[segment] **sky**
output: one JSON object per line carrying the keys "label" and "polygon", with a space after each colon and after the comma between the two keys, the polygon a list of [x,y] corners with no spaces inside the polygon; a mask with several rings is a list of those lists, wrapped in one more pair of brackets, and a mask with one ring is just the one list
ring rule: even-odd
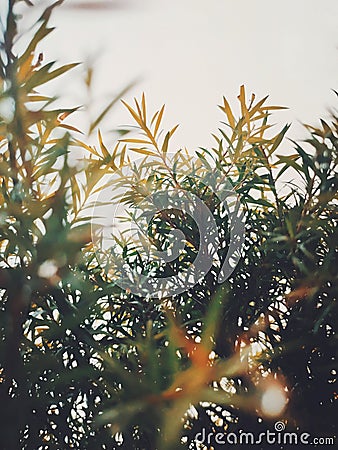
{"label": "sky", "polygon": [[[295,138],[305,138],[300,122],[315,123],[319,117],[327,117],[329,109],[337,104],[332,89],[338,90],[338,2],[334,0],[286,0],[282,1],[260,0],[127,0],[119,2],[120,8],[89,10],[73,8],[80,0],[66,0],[64,5],[55,12],[52,22],[56,29],[45,41],[43,50],[47,60],[56,59],[63,63],[82,61],[95,67],[93,92],[94,108],[101,108],[131,81],[138,80],[135,87],[123,97],[128,101],[145,93],[151,111],[166,103],[166,124],[168,128],[180,122],[174,143],[178,147],[186,146],[190,149],[211,145],[210,133],[216,131],[223,116],[217,106],[224,95],[235,105],[241,83],[245,85],[248,93],[254,92],[258,98],[269,94],[271,103],[290,107],[287,111],[278,112],[272,121],[282,125],[286,122],[293,122],[288,136]],[[71,75],[65,76],[58,87],[67,101],[79,104],[85,102],[82,79],[83,65]],[[106,132],[133,122],[120,102],[109,115],[104,125]],[[79,123],[85,119],[80,114]]]}

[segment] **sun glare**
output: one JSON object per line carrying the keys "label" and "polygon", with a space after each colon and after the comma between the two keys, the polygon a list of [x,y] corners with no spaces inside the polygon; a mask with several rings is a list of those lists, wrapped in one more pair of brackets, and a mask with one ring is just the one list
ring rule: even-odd
{"label": "sun glare", "polygon": [[262,397],[261,404],[262,411],[266,416],[275,417],[281,414],[286,406],[287,399],[285,393],[281,387],[276,385],[268,387]]}

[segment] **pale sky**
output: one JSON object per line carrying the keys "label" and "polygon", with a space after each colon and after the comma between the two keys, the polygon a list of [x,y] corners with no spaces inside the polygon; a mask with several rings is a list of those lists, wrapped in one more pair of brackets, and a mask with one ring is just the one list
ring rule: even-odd
{"label": "pale sky", "polygon": [[[129,82],[137,78],[141,80],[125,99],[130,100],[133,95],[138,97],[145,91],[150,107],[158,107],[165,102],[167,106],[166,125],[181,123],[174,144],[192,149],[211,144],[210,133],[216,131],[223,116],[216,106],[224,95],[234,103],[241,84],[245,84],[249,93],[255,92],[258,98],[269,94],[271,103],[289,106],[289,110],[276,114],[274,122],[294,122],[289,135],[293,137],[305,137],[298,124],[300,120],[313,123],[321,116],[327,116],[328,109],[337,103],[331,89],[338,89],[338,0],[285,0],[281,1],[261,0],[128,0],[126,8],[91,11],[68,8],[79,0],[66,0],[65,5],[57,10],[52,21],[57,30],[46,40],[43,49],[48,60],[57,59],[64,63],[91,60],[95,68],[95,98],[98,105],[104,106],[113,94],[118,92]],[[82,85],[78,77],[80,70],[63,78],[62,90],[70,102],[82,103],[84,99]],[[122,105],[118,104],[105,122],[106,131],[132,122]]]}

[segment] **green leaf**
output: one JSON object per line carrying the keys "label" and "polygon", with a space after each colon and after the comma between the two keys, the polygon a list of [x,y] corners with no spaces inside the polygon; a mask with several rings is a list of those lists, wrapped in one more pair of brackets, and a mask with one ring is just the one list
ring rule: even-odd
{"label": "green leaf", "polygon": [[55,70],[50,72],[49,70],[56,62],[52,62],[47,64],[38,70],[33,72],[33,74],[27,81],[24,86],[25,91],[28,93],[38,86],[40,86],[60,76],[75,67],[79,65],[79,63],[74,63],[65,65]]}
{"label": "green leaf", "polygon": [[169,131],[166,135],[164,140],[162,146],[161,150],[163,154],[166,154],[168,150],[168,146],[170,137],[170,133]]}
{"label": "green leaf", "polygon": [[129,84],[118,93],[103,110],[99,115],[91,124],[89,130],[89,134],[91,134],[96,127],[100,124],[107,114],[112,108],[120,99],[120,98],[128,92],[135,84],[135,82],[133,82]]}
{"label": "green leaf", "polygon": [[278,135],[274,138],[273,139],[273,144],[269,150],[269,155],[272,155],[279,146],[284,138],[285,134],[286,134],[290,127],[290,126],[291,125],[287,124]]}

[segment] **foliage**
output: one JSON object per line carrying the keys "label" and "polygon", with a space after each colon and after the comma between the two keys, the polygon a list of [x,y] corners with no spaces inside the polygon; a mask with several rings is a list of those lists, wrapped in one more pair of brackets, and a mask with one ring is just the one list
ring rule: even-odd
{"label": "foliage", "polygon": [[[110,150],[98,130],[98,144],[92,147],[67,120],[77,109],[53,109],[54,98],[43,95],[40,86],[68,72],[75,64],[54,68],[54,63],[43,64],[36,50],[40,42],[52,29],[47,25],[53,9],[59,2],[45,10],[38,22],[38,29],[24,52],[16,54],[18,2],[10,1],[1,54],[0,191],[0,284],[1,290],[0,341],[1,449],[120,448],[157,449],[197,448],[193,438],[203,427],[209,431],[264,430],[277,418],[287,421],[289,427],[334,436],[335,331],[337,287],[336,211],[338,119],[308,129],[310,137],[304,144],[293,143],[293,154],[277,153],[289,126],[272,135],[269,114],[281,107],[267,105],[267,98],[247,100],[244,86],[240,90],[238,119],[225,98],[221,107],[226,119],[215,136],[215,147],[197,151],[195,156],[184,150],[171,153],[170,140],[177,127],[162,132],[163,107],[150,116],[144,95],[134,106],[124,103],[140,131],[138,135],[126,134]],[[165,192],[174,187],[194,194],[208,206],[217,224],[219,244],[210,272],[190,289],[170,297],[140,296],[119,287],[119,254],[127,266],[143,274],[161,277],[180,271],[194,262],[202,241],[193,219],[182,211],[164,210],[154,216],[148,229],[149,253],[142,253],[143,242],[129,241],[126,230],[115,236],[115,245],[105,261],[92,238],[90,223],[94,197],[105,189],[120,193],[118,200],[128,207],[127,222],[136,217],[141,203],[157,192]],[[231,227],[228,211],[205,181],[217,170],[240,197],[246,218],[243,254],[231,276],[220,285],[217,280],[229,246]],[[156,252],[170,249],[172,230],[182,230],[186,242],[179,256],[164,266],[156,257]],[[273,385],[288,399],[285,408],[271,416],[262,406],[262,396]],[[109,111],[106,107],[89,128],[91,133]],[[77,164],[70,163],[69,152],[82,152]],[[142,155],[136,165],[132,155]]]}

